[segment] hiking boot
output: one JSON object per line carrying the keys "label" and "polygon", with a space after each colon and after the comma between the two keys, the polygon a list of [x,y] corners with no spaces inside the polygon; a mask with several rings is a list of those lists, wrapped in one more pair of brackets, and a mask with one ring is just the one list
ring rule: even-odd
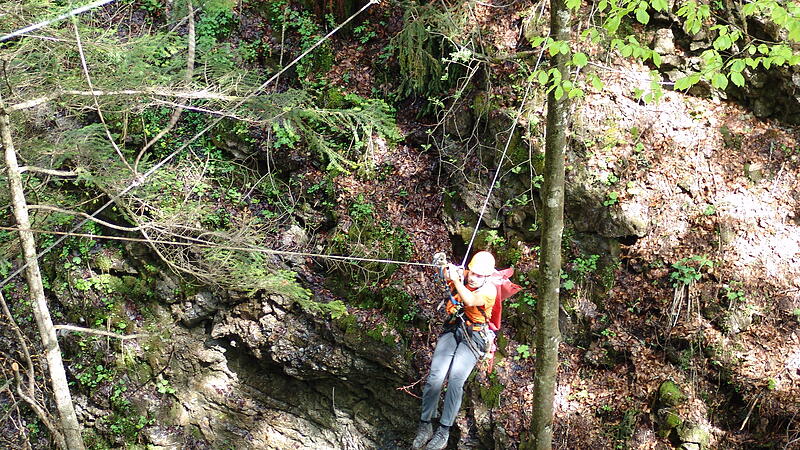
{"label": "hiking boot", "polygon": [[430,422],[423,422],[421,420],[417,430],[417,433],[412,445],[412,450],[418,450],[422,449],[425,444],[430,440],[433,434],[433,424]]}
{"label": "hiking boot", "polygon": [[449,428],[444,428],[440,426],[436,431],[431,439],[428,443],[426,450],[443,450],[447,445],[449,438]]}

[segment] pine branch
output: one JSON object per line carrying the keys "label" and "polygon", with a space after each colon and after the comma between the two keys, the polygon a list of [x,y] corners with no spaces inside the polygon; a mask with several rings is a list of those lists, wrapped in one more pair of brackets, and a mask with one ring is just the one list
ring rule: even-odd
{"label": "pine branch", "polygon": [[[187,6],[189,10],[188,16],[188,44],[187,67],[185,79],[188,86],[191,82],[194,72],[195,55],[196,49],[195,29],[194,12],[191,0],[189,0]],[[170,118],[168,125],[155,136],[141,149],[136,158],[133,166],[134,172],[138,174],[138,167],[141,159],[147,149],[148,149],[165,135],[171,131],[177,123],[185,107],[187,100],[183,100],[180,105],[173,112]]]}
{"label": "pine branch", "polygon": [[[108,127],[96,96],[93,95],[92,98],[100,120],[104,127],[107,137],[120,159],[124,164],[133,174],[137,173],[134,168],[130,166],[115,141]],[[77,23],[73,19],[73,25],[79,53],[82,67],[86,80],[90,90],[94,91],[85,56]]]}

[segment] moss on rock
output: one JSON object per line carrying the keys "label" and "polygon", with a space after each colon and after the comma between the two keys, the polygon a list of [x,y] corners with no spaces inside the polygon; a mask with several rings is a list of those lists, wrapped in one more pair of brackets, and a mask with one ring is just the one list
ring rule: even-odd
{"label": "moss on rock", "polygon": [[668,380],[662,383],[659,388],[658,400],[660,404],[670,407],[679,405],[685,401],[686,397],[678,385],[674,381]]}

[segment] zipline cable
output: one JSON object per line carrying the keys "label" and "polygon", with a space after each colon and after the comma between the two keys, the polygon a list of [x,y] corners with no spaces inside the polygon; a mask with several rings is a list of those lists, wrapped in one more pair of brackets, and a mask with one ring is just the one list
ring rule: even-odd
{"label": "zipline cable", "polygon": [[187,246],[206,248],[216,248],[226,250],[231,250],[290,256],[298,256],[346,261],[372,262],[402,265],[429,267],[440,267],[436,264],[400,261],[385,259],[379,259],[301,252],[278,250],[257,246],[230,246],[211,242],[196,238],[186,237],[195,242],[186,242],[116,236],[109,236],[84,233],[64,232],[36,229],[23,229],[12,227],[0,227],[0,231],[23,231],[42,234],[62,235],[66,237],[83,237],[93,239],[100,239],[131,242],[139,242],[151,244],[157,244]]}
{"label": "zipline cable", "polygon": [[517,114],[509,132],[509,136],[506,143],[502,154],[495,172],[495,174],[487,195],[482,206],[477,222],[474,228],[473,232],[460,267],[464,267],[468,258],[476,236],[481,224],[483,216],[485,212],[495,186],[512,139],[513,138],[513,134],[525,107],[526,101],[532,85],[530,81],[528,84]]}
{"label": "zipline cable", "polygon": [[[201,136],[225,118],[225,116],[221,116],[214,120],[180,147],[168,155],[142,175],[138,177],[124,189],[115,195],[107,202],[72,228],[69,232],[75,232],[87,222],[132,190],[143,184],[146,179]],[[310,53],[353,19],[369,7],[380,2],[380,0],[370,0],[367,4],[319,40],[286,66],[233,106],[231,110],[239,107],[266,87],[284,72]],[[61,243],[68,236],[63,236],[35,256],[37,260]],[[29,265],[26,263],[9,275],[0,283],[0,287],[4,286],[15,276],[22,272]]]}
{"label": "zipline cable", "polygon": [[75,9],[56,17],[18,30],[0,37],[0,42],[2,42],[49,25],[53,23],[89,10],[112,2],[116,0],[99,0]]}

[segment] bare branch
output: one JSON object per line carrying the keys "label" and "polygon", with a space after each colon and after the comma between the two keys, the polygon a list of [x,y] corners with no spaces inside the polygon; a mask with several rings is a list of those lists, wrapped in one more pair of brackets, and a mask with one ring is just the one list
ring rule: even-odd
{"label": "bare branch", "polygon": [[22,110],[32,108],[54,100],[64,95],[101,97],[116,96],[154,96],[187,99],[197,99],[227,101],[241,101],[247,97],[231,96],[205,90],[189,91],[174,91],[165,87],[152,88],[137,90],[92,90],[88,91],[80,90],[58,90],[46,96],[41,97],[7,107],[8,111]]}
{"label": "bare branch", "polygon": [[31,397],[35,396],[33,388],[35,381],[35,375],[33,362],[26,342],[19,327],[9,309],[1,291],[0,294],[0,305],[17,339],[24,359],[27,366],[27,374],[29,382],[28,390]]}
{"label": "bare branch", "polygon": [[36,415],[42,422],[51,434],[58,447],[64,449],[68,449],[65,438],[54,425],[50,419],[49,415],[33,397],[28,395],[23,391],[18,371],[14,370],[17,383],[17,393],[29,406],[33,410]]}
{"label": "bare branch", "polygon": [[57,212],[70,215],[85,217],[106,227],[127,232],[136,232],[147,226],[146,225],[135,227],[125,227],[109,223],[91,216],[85,213],[77,211],[68,210],[48,205],[28,205],[28,209],[36,209]]}
{"label": "bare branch", "polygon": [[135,339],[143,337],[149,337],[151,334],[143,334],[123,335],[111,332],[81,327],[70,325],[54,325],[55,330],[60,330],[76,332],[99,335],[115,338],[120,340],[124,340]]}
{"label": "bare branch", "polygon": [[64,177],[77,177],[79,172],[75,171],[66,171],[50,169],[42,168],[34,166],[21,166],[19,169],[20,173],[29,172],[41,173],[46,175]]}

